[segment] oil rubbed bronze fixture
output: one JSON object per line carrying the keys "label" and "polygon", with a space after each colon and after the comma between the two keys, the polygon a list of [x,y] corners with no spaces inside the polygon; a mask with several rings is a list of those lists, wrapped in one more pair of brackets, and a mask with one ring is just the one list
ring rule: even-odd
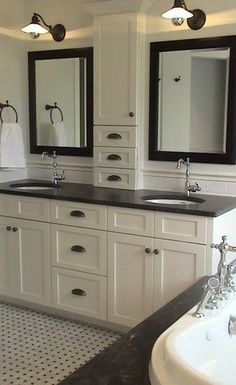
{"label": "oil rubbed bronze fixture", "polygon": [[206,16],[204,12],[200,9],[188,10],[187,8],[184,0],[174,0],[174,4],[172,8],[165,12],[161,15],[163,18],[170,19],[175,26],[181,26],[186,18],[187,22],[187,23],[190,29],[197,30],[201,28],[202,28],[205,23],[206,19]]}
{"label": "oil rubbed bronze fixture", "polygon": [[52,124],[54,124],[53,117],[53,110],[57,109],[60,113],[61,118],[61,122],[63,122],[63,115],[62,110],[58,107],[56,102],[55,101],[54,105],[47,104],[45,105],[45,109],[48,111],[50,111],[50,119]]}
{"label": "oil rubbed bronze fixture", "polygon": [[[37,39],[40,35],[41,34],[45,34],[49,32],[52,36],[54,40],[58,42],[62,41],[65,37],[66,33],[66,31],[65,27],[61,24],[57,24],[53,27],[45,22],[45,21],[42,16],[36,13],[34,13],[32,17],[31,22],[21,29],[21,31],[22,31],[29,34],[33,39]],[[44,26],[43,26],[39,23],[43,23]]]}

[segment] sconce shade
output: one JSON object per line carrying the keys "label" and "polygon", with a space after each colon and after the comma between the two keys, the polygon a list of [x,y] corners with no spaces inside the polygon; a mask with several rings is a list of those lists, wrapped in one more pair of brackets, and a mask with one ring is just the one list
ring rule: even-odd
{"label": "sconce shade", "polygon": [[31,23],[26,25],[26,26],[21,29],[22,32],[29,33],[44,34],[49,32],[48,29],[45,28],[39,24],[39,20],[37,16],[34,14],[32,17]]}
{"label": "sconce shade", "polygon": [[[66,31],[65,27],[61,24],[56,24],[53,28],[52,26],[47,24],[41,15],[34,13],[32,17],[31,23],[22,28],[21,31],[22,31],[31,35],[32,36],[30,37],[37,38],[42,34],[50,33],[55,41],[59,42],[61,41],[65,38],[66,32]],[[44,26],[40,25],[40,21],[42,22]]]}
{"label": "sconce shade", "polygon": [[192,12],[187,10],[185,3],[183,0],[175,0],[173,7],[169,10],[161,14],[163,15],[160,15],[164,18],[169,19],[186,19],[194,17]]}

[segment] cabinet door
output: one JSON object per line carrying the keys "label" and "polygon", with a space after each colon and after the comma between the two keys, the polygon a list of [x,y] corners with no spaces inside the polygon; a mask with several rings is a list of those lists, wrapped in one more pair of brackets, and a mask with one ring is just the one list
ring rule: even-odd
{"label": "cabinet door", "polygon": [[15,245],[15,253],[11,257],[15,264],[20,269],[15,274],[17,273],[16,279],[19,285],[18,289],[17,298],[41,304],[50,304],[51,302],[50,262],[50,224],[23,220],[12,219],[13,226],[12,237],[12,241]]}
{"label": "cabinet door", "polygon": [[97,17],[94,25],[95,29],[95,62],[95,80],[94,125],[137,125],[136,111],[137,85],[137,15],[129,15],[121,15],[103,16]]}
{"label": "cabinet door", "polygon": [[153,255],[152,253],[154,240],[152,238],[112,233],[108,234],[108,256],[109,254],[108,264],[108,320],[115,323],[133,327],[148,316],[152,312],[153,306]]}
{"label": "cabinet door", "polygon": [[19,269],[19,261],[15,261],[14,256],[16,252],[16,242],[14,242],[14,234],[12,230],[12,218],[7,218],[1,217],[0,220],[0,294],[8,296],[14,296],[18,293],[18,289],[20,280]]}
{"label": "cabinet door", "polygon": [[206,246],[175,241],[155,239],[155,250],[160,252],[154,256],[154,310],[155,310],[167,303],[172,299],[194,283],[196,281],[206,273]]}

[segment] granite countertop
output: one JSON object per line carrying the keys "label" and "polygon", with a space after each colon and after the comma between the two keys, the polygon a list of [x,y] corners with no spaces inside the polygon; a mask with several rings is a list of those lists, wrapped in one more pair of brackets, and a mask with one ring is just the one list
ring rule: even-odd
{"label": "granite countertop", "polygon": [[18,183],[41,182],[38,180],[28,179],[26,180],[18,180],[0,184],[0,193],[29,196],[33,197],[81,202],[122,207],[178,213],[184,214],[199,215],[212,217],[216,217],[236,207],[236,197],[219,196],[198,194],[198,195],[193,194],[192,197],[196,199],[203,200],[203,202],[192,205],[183,206],[175,205],[164,205],[149,203],[141,198],[149,196],[161,198],[162,197],[178,197],[183,199],[187,199],[185,195],[181,193],[167,192],[143,189],[139,190],[127,190],[107,188],[95,187],[93,185],[72,183],[65,183],[58,188],[47,190],[36,190],[28,191],[10,187],[11,184]]}
{"label": "granite countertop", "polygon": [[116,342],[95,357],[82,367],[62,381],[59,385],[150,385],[148,370],[152,348],[156,340],[160,335],[166,329],[196,304],[200,300],[203,284],[206,278],[202,278],[201,280],[179,295],[136,327],[122,337]]}

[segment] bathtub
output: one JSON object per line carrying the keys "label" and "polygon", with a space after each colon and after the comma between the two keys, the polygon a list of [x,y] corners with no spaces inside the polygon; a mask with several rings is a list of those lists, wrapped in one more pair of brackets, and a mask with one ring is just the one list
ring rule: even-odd
{"label": "bathtub", "polygon": [[209,310],[207,315],[202,318],[197,318],[193,316],[196,307],[191,310],[182,317],[163,333],[156,341],[153,347],[149,369],[150,380],[152,385],[236,385],[236,335],[230,335],[228,329],[230,316],[236,316],[236,299],[224,302],[220,309],[213,311]]}

